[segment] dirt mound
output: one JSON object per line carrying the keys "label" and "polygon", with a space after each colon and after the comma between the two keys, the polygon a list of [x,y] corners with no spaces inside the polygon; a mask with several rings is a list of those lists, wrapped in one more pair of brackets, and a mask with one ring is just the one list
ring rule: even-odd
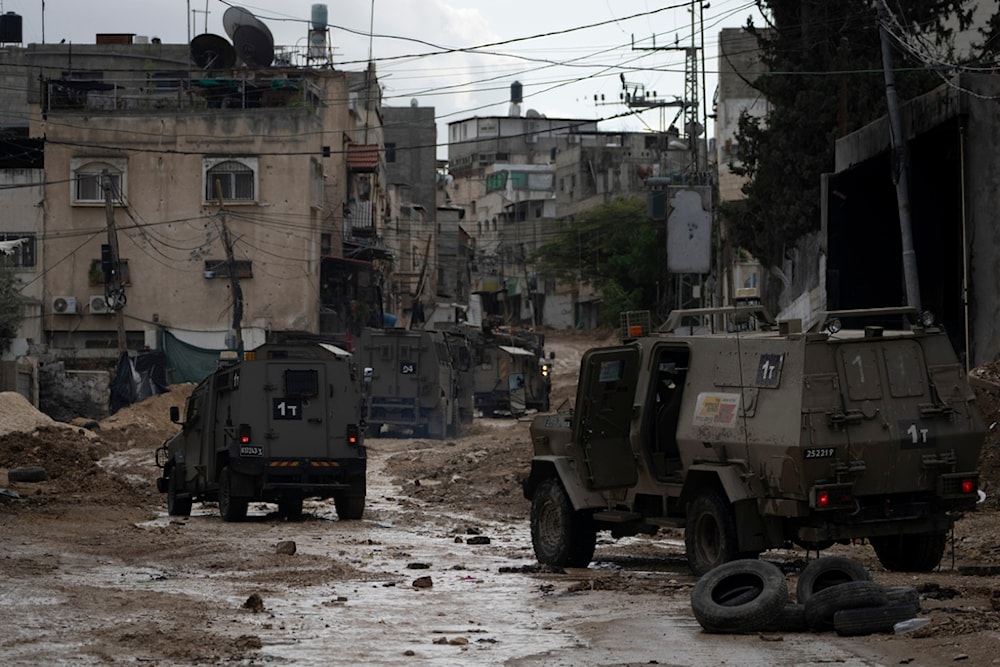
{"label": "dirt mound", "polygon": [[6,469],[25,466],[45,467],[48,479],[44,483],[11,485],[18,492],[50,497],[65,494],[89,494],[99,496],[109,502],[132,504],[148,498],[156,473],[153,457],[156,447],[178,430],[178,426],[169,421],[169,406],[182,407],[194,384],[174,385],[170,391],[124,408],[98,424],[81,420],[87,427],[55,421],[36,409],[20,395],[12,392],[0,393],[0,474],[0,484],[6,483]]}

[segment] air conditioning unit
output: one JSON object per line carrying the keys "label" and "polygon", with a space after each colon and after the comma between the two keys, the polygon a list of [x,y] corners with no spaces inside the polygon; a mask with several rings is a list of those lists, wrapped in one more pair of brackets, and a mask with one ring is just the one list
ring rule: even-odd
{"label": "air conditioning unit", "polygon": [[92,295],[89,299],[89,310],[91,314],[111,314],[112,310],[108,305],[104,295]]}
{"label": "air conditioning unit", "polygon": [[56,314],[73,314],[77,313],[77,301],[75,296],[56,296],[52,298],[51,307],[52,312]]}

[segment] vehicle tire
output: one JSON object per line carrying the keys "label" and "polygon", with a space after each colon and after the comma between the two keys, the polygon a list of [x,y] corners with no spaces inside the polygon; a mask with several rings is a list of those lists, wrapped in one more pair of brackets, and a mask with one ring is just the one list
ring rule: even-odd
{"label": "vehicle tire", "polygon": [[947,545],[947,533],[932,533],[930,534],[871,537],[869,540],[879,560],[885,568],[892,571],[909,572],[928,572],[934,570],[940,563]]}
{"label": "vehicle tire", "polygon": [[278,513],[280,517],[290,520],[297,520],[301,519],[303,511],[303,500],[302,496],[292,495],[278,498]]}
{"label": "vehicle tire", "polygon": [[334,501],[339,519],[343,521],[354,520],[360,520],[364,513],[366,494],[366,484],[364,478],[360,482],[355,481],[350,489],[334,494]]}
{"label": "vehicle tire", "polygon": [[879,584],[871,581],[851,581],[816,591],[805,603],[805,618],[809,629],[821,631],[833,629],[833,618],[836,612],[846,609],[854,609],[885,606],[888,602],[888,597]]}
{"label": "vehicle tire", "polygon": [[695,574],[700,576],[725,563],[735,560],[739,557],[736,532],[735,518],[730,505],[719,489],[713,489],[695,498],[689,505],[687,511],[685,534],[686,555],[690,567]]}
{"label": "vehicle tire", "polygon": [[[712,633],[743,633],[761,631],[779,617],[788,602],[788,592],[786,579],[780,569],[770,562],[750,559],[741,559],[725,563],[709,571],[700,578],[692,591],[691,602],[694,616],[705,631]],[[748,589],[753,594],[747,595]]]}
{"label": "vehicle tire", "polygon": [[575,567],[586,567],[592,559],[596,545],[596,528],[591,512],[574,510],[567,494],[560,481],[554,478],[547,478],[539,483],[533,494],[530,515],[530,524],[533,548],[537,559],[541,564]]}
{"label": "vehicle tire", "polygon": [[919,612],[919,606],[911,603],[901,603],[865,608],[843,609],[835,613],[833,619],[834,628],[838,635],[845,636],[857,636],[892,632],[896,623],[916,617]]}
{"label": "vehicle tire", "polygon": [[776,618],[766,625],[762,630],[766,632],[805,632],[808,628],[805,619],[805,608],[803,604],[793,603],[787,603]]}
{"label": "vehicle tire", "polygon": [[47,472],[45,468],[40,466],[24,466],[10,469],[7,474],[9,483],[31,483],[45,481],[47,478]]}
{"label": "vehicle tire", "polygon": [[859,562],[850,558],[839,556],[825,556],[812,561],[805,566],[799,576],[796,589],[796,599],[799,604],[804,604],[815,593],[828,587],[854,581],[871,581],[871,576],[867,569]]}
{"label": "vehicle tire", "polygon": [[910,604],[915,605],[918,611],[920,607],[920,593],[916,587],[903,585],[901,586],[884,586],[883,589],[887,596],[890,605],[905,604]]}
{"label": "vehicle tire", "polygon": [[179,497],[177,489],[178,483],[177,467],[172,467],[168,474],[166,498],[167,510],[169,516],[190,516],[192,507],[192,500],[190,496],[184,497]]}
{"label": "vehicle tire", "polygon": [[248,506],[248,500],[244,498],[232,497],[232,476],[233,474],[228,466],[222,468],[220,475],[218,498],[219,510],[223,521],[230,522],[239,522],[246,518]]}

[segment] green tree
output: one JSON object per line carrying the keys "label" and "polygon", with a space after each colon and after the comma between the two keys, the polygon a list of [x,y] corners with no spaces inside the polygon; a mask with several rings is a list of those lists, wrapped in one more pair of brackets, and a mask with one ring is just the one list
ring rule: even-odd
{"label": "green tree", "polygon": [[[884,78],[875,0],[757,0],[757,5],[771,25],[761,29],[748,22],[747,29],[756,36],[768,72],[752,83],[768,101],[770,112],[762,119],[742,114],[737,133],[737,161],[729,167],[749,178],[743,189],[747,201],[720,208],[733,243],[752,252],[765,266],[780,264],[786,247],[808,232],[820,229],[820,175],[833,170],[835,140],[886,113]],[[971,14],[963,11],[963,0],[914,0],[904,3],[890,2],[901,27],[924,26],[924,40],[946,45],[951,35],[942,23],[949,17],[957,17],[961,28],[966,28]],[[894,55],[897,87],[901,102],[941,85],[941,78],[922,62],[897,50]]]}
{"label": "green tree", "polygon": [[590,209],[561,224],[552,241],[539,248],[534,257],[541,275],[570,282],[578,280],[600,290],[602,297],[602,323],[609,326],[617,325],[619,313],[629,310],[657,309],[658,285],[667,285],[666,261],[666,223],[651,221],[647,216],[645,198],[623,197]]}
{"label": "green tree", "polygon": [[0,354],[8,350],[23,321],[24,309],[23,299],[20,293],[20,283],[13,270],[5,260],[4,256],[0,253]]}

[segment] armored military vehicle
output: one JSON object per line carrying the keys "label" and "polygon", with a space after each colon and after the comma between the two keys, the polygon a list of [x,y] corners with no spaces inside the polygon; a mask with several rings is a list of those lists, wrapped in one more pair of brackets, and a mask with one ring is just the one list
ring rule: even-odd
{"label": "armored military vehicle", "polygon": [[[250,501],[276,502],[281,515],[292,518],[300,516],[305,497],[333,498],[340,519],[360,519],[363,513],[366,493],[366,451],[363,441],[361,374],[348,353],[324,344],[266,344],[246,353],[245,359],[222,365],[195,388],[187,401],[181,431],[156,451],[156,462],[163,470],[157,481],[158,491],[165,493],[169,515],[189,516],[194,500],[217,501],[224,521],[244,520]],[[171,420],[180,422],[179,409],[171,407]]]}
{"label": "armored military vehicle", "polygon": [[487,325],[469,334],[471,339],[475,365],[474,403],[476,408],[484,417],[505,416],[509,415],[520,416],[530,409],[546,412],[550,409],[551,375],[552,366],[544,353],[544,338],[542,334],[504,327],[496,328]]}
{"label": "armored military vehicle", "polygon": [[661,527],[684,528],[687,562],[700,575],[720,564],[793,544],[816,551],[838,543],[869,542],[885,568],[902,571],[927,571],[939,565],[956,516],[975,507],[979,487],[978,460],[986,432],[971,389],[945,331],[911,309],[893,308],[827,313],[826,326],[803,332],[800,321],[774,323],[759,307],[675,311],[658,333],[631,325],[621,345],[592,349],[582,357],[575,412],[535,417],[530,429],[535,454],[523,492],[531,502],[531,532],[536,557],[543,563],[583,566],[592,558],[597,530],[610,530],[613,537],[656,532]]}
{"label": "armored military vehicle", "polygon": [[473,415],[472,394],[472,358],[465,338],[434,330],[410,330],[399,328],[381,329],[369,328],[364,330],[354,351],[359,363],[365,370],[365,395],[367,422],[371,433],[378,433],[382,426],[392,430],[405,430],[415,436],[441,438],[457,436],[462,423],[470,423]]}

